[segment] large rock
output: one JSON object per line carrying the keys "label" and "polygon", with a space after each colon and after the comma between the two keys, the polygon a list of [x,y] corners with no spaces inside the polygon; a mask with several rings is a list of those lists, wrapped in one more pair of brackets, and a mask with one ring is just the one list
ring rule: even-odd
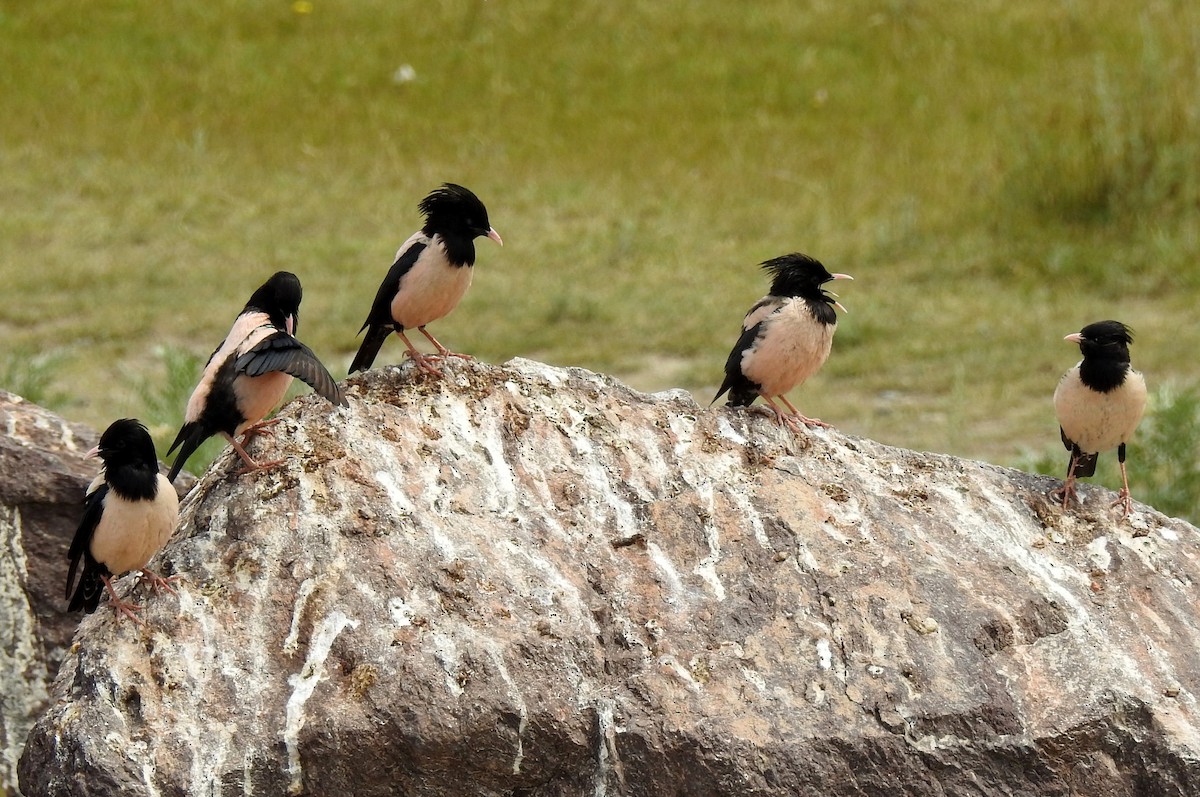
{"label": "large rock", "polygon": [[792,435],[760,413],[700,409],[683,391],[644,396],[596,374],[516,360],[502,368],[447,361],[443,381],[388,368],[352,380],[347,410],[307,396],[286,407],[273,440],[257,441],[252,453],[289,460],[275,469],[238,478],[231,456],[221,458],[185,504],[180,529],[158,564],[185,577],[178,594],[147,597],[146,630],[101,610],[85,620],[21,761],[22,784],[29,795],[805,795],[1177,795],[1200,793],[1200,628],[1195,597],[1198,530],[1139,505],[1128,523],[1115,523],[1104,489],[1084,487],[1085,507],[1065,514],[1044,498],[1053,481],[983,464],[897,449],[830,431]]}
{"label": "large rock", "polygon": [[86,427],[66,422],[55,414],[0,389],[0,512],[0,737],[0,792],[16,788],[16,769],[29,729],[47,704],[49,686],[64,657],[80,617],[66,613],[63,595],[66,571],[66,553],[82,512],[82,497],[97,468],[82,457],[96,443],[96,434]]}

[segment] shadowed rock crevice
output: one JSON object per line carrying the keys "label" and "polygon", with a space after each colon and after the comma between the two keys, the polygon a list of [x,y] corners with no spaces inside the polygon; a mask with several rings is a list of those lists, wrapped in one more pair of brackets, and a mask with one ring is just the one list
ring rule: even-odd
{"label": "shadowed rock crevice", "polygon": [[682,391],[645,396],[601,375],[518,360],[501,367],[447,360],[442,380],[417,374],[411,366],[376,370],[348,381],[348,409],[305,396],[286,406],[274,439],[254,441],[252,455],[288,460],[270,471],[235,478],[230,455],[220,458],[183,505],[181,527],[160,558],[161,569],[185,576],[178,594],[146,600],[147,630],[115,625],[106,611],[87,618],[27,748],[20,770],[29,793],[67,796],[82,781],[113,794],[510,796],[677,795],[1116,795],[1197,793],[1200,755],[1195,687],[1200,681],[1200,632],[1191,587],[1200,577],[1196,529],[1140,506],[1125,526],[1095,509],[1111,494],[1085,486],[1083,511],[1064,514],[1043,497],[1055,481],[951,457],[900,450],[830,430],[794,435],[760,413],[701,409]]}

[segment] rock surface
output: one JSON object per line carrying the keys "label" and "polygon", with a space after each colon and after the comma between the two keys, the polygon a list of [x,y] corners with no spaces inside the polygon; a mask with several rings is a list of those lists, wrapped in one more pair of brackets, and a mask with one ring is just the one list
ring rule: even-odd
{"label": "rock surface", "polygon": [[96,443],[96,433],[84,426],[68,423],[56,415],[13,394],[0,390],[0,541],[0,763],[0,792],[16,788],[16,767],[29,730],[46,705],[50,683],[64,657],[80,617],[66,614],[63,594],[66,571],[66,553],[80,518],[83,493],[96,472],[96,465],[85,461],[82,455]]}
{"label": "rock surface", "polygon": [[1167,795],[1200,793],[1198,530],[1138,504],[1130,522],[1118,525],[1106,509],[1111,492],[1084,486],[1085,506],[1065,514],[1044,498],[1053,481],[983,464],[897,449],[827,430],[793,436],[756,411],[702,410],[682,391],[646,396],[596,374],[516,360],[502,367],[450,361],[441,381],[391,367],[351,379],[346,410],[306,396],[286,407],[273,439],[257,440],[251,453],[289,459],[272,470],[236,478],[229,454],[218,460],[183,506],[181,526],[157,564],[185,577],[178,594],[146,597],[146,630],[99,611],[86,619],[21,760],[22,785],[28,795],[673,795]]}

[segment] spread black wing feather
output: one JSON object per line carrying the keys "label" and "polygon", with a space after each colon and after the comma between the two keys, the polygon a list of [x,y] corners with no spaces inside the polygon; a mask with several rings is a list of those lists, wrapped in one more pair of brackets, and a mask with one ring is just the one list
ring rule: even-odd
{"label": "spread black wing feather", "polygon": [[762,331],[764,322],[760,322],[744,330],[728,357],[725,368],[726,376],[718,392],[710,404],[714,402],[727,392],[731,393],[726,405],[735,407],[748,406],[759,396],[759,386],[744,375],[742,371],[742,360],[746,350],[752,347]]}
{"label": "spread black wing feather", "polygon": [[412,268],[428,244],[417,242],[402,251],[387,273],[378,290],[370,311],[365,322],[358,332],[369,330],[349,369],[349,373],[369,369],[383,344],[394,328],[403,331],[403,327],[395,322],[391,313],[391,304],[399,290],[401,280]]}
{"label": "spread black wing feather", "polygon": [[[102,577],[110,575],[106,567],[95,560],[90,553],[90,543],[102,517],[104,499],[109,489],[107,484],[101,484],[97,489],[85,497],[85,510],[69,549],[68,556],[70,561],[66,585],[65,597],[70,598],[69,611],[83,609],[89,613],[98,607],[102,589]],[[71,595],[76,572],[82,559],[83,568],[77,587]]]}
{"label": "spread black wing feather", "polygon": [[305,345],[287,333],[281,331],[269,336],[238,358],[234,364],[234,371],[254,378],[272,372],[282,372],[300,379],[333,404],[343,405],[347,403],[334,379],[312,351]]}

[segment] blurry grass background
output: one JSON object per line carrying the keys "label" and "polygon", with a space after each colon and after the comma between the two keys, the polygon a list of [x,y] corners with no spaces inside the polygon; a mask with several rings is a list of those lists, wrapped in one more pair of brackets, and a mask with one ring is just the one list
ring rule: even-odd
{"label": "blurry grass background", "polygon": [[[1135,328],[1134,360],[1172,411],[1194,410],[1200,267],[1200,5],[1186,0],[1145,2],[771,0],[616,3],[599,0],[176,2],[125,0],[0,2],[0,90],[6,115],[0,133],[0,387],[31,393],[68,416],[100,427],[126,414],[148,418],[163,449],[178,425],[197,370],[255,287],[280,267],[297,272],[305,286],[300,335],[340,378],[357,345],[356,333],[396,248],[420,223],[415,203],[441,181],[462,182],[481,195],[506,246],[481,241],[474,287],[457,311],[431,329],[446,345],[496,363],[518,355],[610,372],[643,389],[685,386],[708,403],[745,310],[766,288],[758,262],[797,249],[857,278],[839,290],[847,308],[826,369],[791,397],[804,412],[882,442],[1061,472],[1066,464],[1049,400],[1058,377],[1079,355],[1062,337],[1097,319],[1118,318]],[[1130,451],[1135,498],[1153,472],[1144,440]],[[393,341],[378,364],[400,361],[402,347]]]}

